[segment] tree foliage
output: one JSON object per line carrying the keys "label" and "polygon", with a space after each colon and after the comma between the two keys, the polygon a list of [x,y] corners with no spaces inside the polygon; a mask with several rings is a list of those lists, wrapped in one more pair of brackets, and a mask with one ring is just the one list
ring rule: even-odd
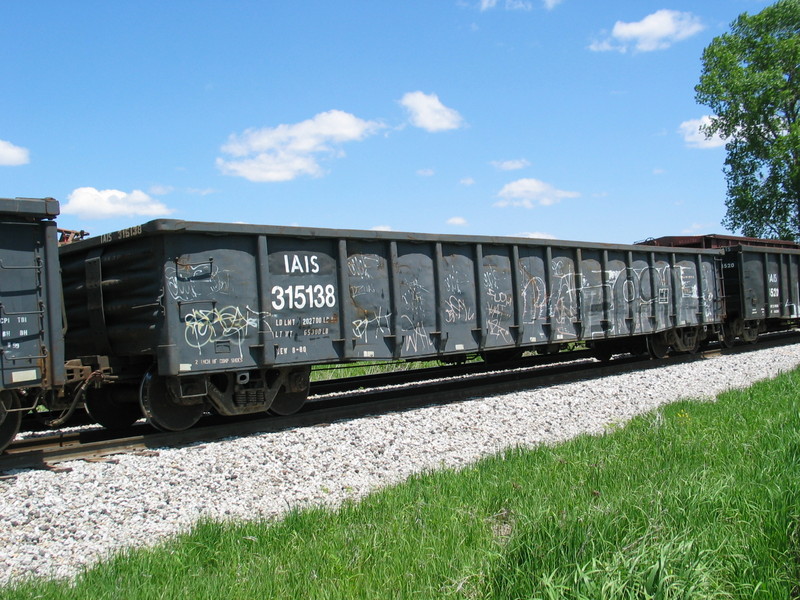
{"label": "tree foliage", "polygon": [[730,32],[716,37],[704,51],[702,59],[703,68],[699,83],[695,88],[697,101],[710,107],[715,115],[705,129],[706,136],[718,134],[726,141],[727,156],[724,169],[728,188],[724,225],[747,236],[800,239],[800,62],[800,0],[780,0],[755,15],[742,14],[732,23]]}

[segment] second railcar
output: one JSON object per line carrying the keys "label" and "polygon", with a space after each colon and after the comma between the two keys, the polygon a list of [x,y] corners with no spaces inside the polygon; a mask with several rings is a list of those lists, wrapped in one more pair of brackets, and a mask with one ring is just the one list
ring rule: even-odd
{"label": "second railcar", "polygon": [[795,324],[800,318],[800,250],[757,246],[742,245],[726,248],[722,264],[727,313],[724,341],[730,344],[737,336],[748,342],[754,342],[761,331],[782,330]]}
{"label": "second railcar", "polygon": [[105,371],[114,384],[88,390],[86,406],[101,423],[119,424],[138,415],[139,405],[154,426],[172,431],[190,426],[210,407],[225,416],[269,410],[283,415],[297,410],[306,399],[311,365],[370,359],[453,359],[472,353],[509,355],[527,348],[552,350],[570,342],[585,341],[602,353],[649,345],[656,356],[671,348],[690,350],[722,324],[723,310],[715,263],[718,253],[706,250],[666,249],[513,238],[446,236],[364,231],[350,231],[160,220],[62,247],[61,253],[65,300],[70,323],[66,339],[68,357],[80,357],[90,368]]}

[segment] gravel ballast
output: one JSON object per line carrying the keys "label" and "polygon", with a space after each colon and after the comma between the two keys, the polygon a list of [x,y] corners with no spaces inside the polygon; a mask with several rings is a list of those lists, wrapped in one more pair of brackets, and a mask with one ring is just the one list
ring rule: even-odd
{"label": "gravel ballast", "polygon": [[221,441],[177,449],[160,449],[152,455],[119,455],[111,462],[71,461],[63,472],[24,471],[0,483],[0,585],[34,576],[68,578],[117,549],[157,543],[190,528],[201,516],[217,519],[275,517],[294,507],[324,504],[334,506],[347,498],[360,497],[377,488],[397,482],[420,470],[465,465],[510,446],[559,442],[584,432],[598,432],[664,404],[684,398],[711,398],[725,390],[744,387],[800,365],[800,344],[791,345],[580,382],[337,423]]}

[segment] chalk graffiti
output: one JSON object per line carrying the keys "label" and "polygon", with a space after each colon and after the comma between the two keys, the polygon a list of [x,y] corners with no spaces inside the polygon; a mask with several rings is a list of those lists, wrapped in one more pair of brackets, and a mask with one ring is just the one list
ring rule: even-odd
{"label": "chalk graffiti", "polygon": [[430,294],[430,290],[423,286],[417,278],[406,282],[405,289],[401,297],[402,304],[405,308],[405,312],[401,316],[401,328],[405,332],[404,341],[404,349],[415,353],[421,350],[428,350],[434,346],[426,326],[426,297]]}
{"label": "chalk graffiti", "polygon": [[379,257],[374,255],[367,255],[359,254],[348,257],[347,262],[348,272],[351,277],[368,279],[372,278],[372,273],[381,266],[381,261]]}
{"label": "chalk graffiti", "polygon": [[513,295],[510,289],[510,282],[495,270],[490,270],[483,273],[483,280],[485,288],[486,308],[486,317],[487,335],[494,338],[499,338],[501,342],[509,344],[514,342],[507,323],[513,322]]}
{"label": "chalk graffiti", "polygon": [[475,318],[475,313],[473,309],[469,307],[463,299],[454,295],[451,295],[444,300],[445,317],[446,323],[469,322]]}
{"label": "chalk graffiti", "polygon": [[364,343],[368,343],[370,330],[373,332],[376,342],[381,335],[386,335],[390,333],[391,327],[390,323],[391,313],[383,314],[383,307],[378,307],[378,313],[370,318],[355,319],[352,323],[352,330],[354,337]]}
{"label": "chalk graffiti", "polygon": [[241,346],[251,329],[257,329],[265,316],[245,306],[244,314],[238,306],[227,306],[223,308],[193,309],[184,317],[184,337],[188,345],[201,351],[207,345],[220,341],[229,341],[238,347],[241,357]]}
{"label": "chalk graffiti", "polygon": [[545,266],[533,259],[521,259],[518,264],[521,296],[521,312],[523,325],[527,325],[527,340],[532,341],[548,335],[543,328],[546,324],[552,329],[549,335],[557,339],[566,339],[580,334],[588,338],[650,331],[672,325],[673,291],[682,299],[677,305],[679,323],[695,322],[697,313],[702,312],[710,318],[719,318],[720,305],[716,298],[712,265],[703,263],[703,269],[699,274],[694,264],[671,265],[663,261],[651,266],[642,260],[629,267],[624,260],[610,259],[606,269],[601,268],[599,259],[584,260],[579,278],[571,259],[554,258],[550,266],[549,284],[541,270]]}
{"label": "chalk graffiti", "polygon": [[226,270],[220,271],[219,267],[210,262],[196,265],[188,265],[166,266],[164,272],[166,287],[171,297],[175,300],[192,300],[212,294],[230,294],[232,290],[232,285],[230,277],[230,272]]}
{"label": "chalk graffiti", "polygon": [[[474,297],[474,284],[469,271],[469,264],[463,265],[464,261],[451,257],[444,263],[451,269],[445,273],[442,280],[443,290],[441,303],[445,322],[450,324],[474,322],[475,316],[474,300],[470,303],[468,292]],[[463,271],[457,267],[467,267]]]}

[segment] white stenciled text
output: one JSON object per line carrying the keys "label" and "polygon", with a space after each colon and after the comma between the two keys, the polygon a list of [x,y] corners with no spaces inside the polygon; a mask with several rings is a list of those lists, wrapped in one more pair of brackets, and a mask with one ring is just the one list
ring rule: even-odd
{"label": "white stenciled text", "polygon": [[295,309],[332,307],[336,306],[336,297],[334,285],[309,284],[305,285],[300,284],[291,286],[282,287],[277,285],[272,288],[272,306],[274,310]]}
{"label": "white stenciled text", "polygon": [[314,274],[319,273],[320,269],[319,262],[319,257],[315,255],[292,255],[286,254],[284,257],[284,265],[286,274],[301,273],[307,273]]}

